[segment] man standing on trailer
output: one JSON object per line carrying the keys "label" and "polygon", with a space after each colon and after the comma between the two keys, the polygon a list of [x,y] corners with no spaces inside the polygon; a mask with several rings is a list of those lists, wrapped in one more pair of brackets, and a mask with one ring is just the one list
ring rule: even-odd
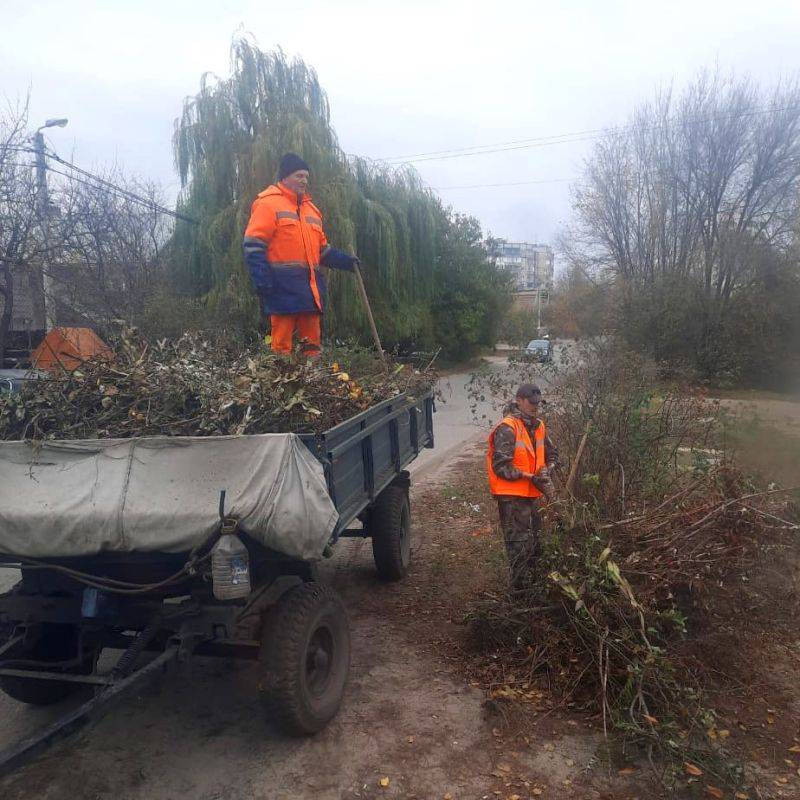
{"label": "man standing on trailer", "polygon": [[321,322],[326,291],[326,281],[321,266],[351,271],[360,260],[328,245],[323,228],[322,214],[312,201],[308,191],[310,167],[295,153],[288,153],[281,158],[277,183],[268,187],[258,195],[252,206],[250,219],[245,232],[243,245],[245,258],[263,313],[271,318],[272,350],[286,355],[292,352],[295,332],[305,355],[312,357],[319,355],[321,344]]}
{"label": "man standing on trailer", "polygon": [[524,588],[526,578],[535,568],[541,528],[540,503],[543,496],[548,500],[554,499],[555,490],[548,472],[557,464],[558,452],[547,434],[545,424],[537,415],[542,398],[540,388],[532,384],[522,384],[517,390],[515,401],[506,406],[504,419],[492,430],[488,440],[487,467],[491,494],[497,499],[501,529],[504,537],[512,584],[516,588]]}

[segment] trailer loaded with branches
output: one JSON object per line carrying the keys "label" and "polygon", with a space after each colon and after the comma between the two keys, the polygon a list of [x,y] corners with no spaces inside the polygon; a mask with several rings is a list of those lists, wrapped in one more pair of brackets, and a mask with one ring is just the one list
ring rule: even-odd
{"label": "trailer loaded with branches", "polygon": [[[252,659],[260,663],[259,689],[267,714],[289,732],[301,735],[319,732],[339,710],[349,670],[350,646],[346,611],[333,589],[317,579],[316,562],[331,554],[340,537],[371,537],[378,575],[387,581],[403,578],[410,560],[409,464],[423,448],[433,446],[433,395],[428,390],[396,394],[324,431],[226,436],[150,436],[126,438],[0,442],[0,564],[20,570],[21,580],[0,599],[0,689],[14,699],[37,706],[55,703],[80,690],[93,689],[94,695],[43,731],[0,754],[0,769],[12,768],[53,738],[147,675],[194,654]],[[102,651],[118,653],[113,669],[97,670]]]}

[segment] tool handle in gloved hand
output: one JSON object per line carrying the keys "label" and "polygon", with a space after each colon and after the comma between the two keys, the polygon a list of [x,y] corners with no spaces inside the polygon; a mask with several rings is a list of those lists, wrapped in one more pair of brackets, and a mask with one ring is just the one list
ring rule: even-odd
{"label": "tool handle in gloved hand", "polygon": [[551,503],[556,496],[556,490],[547,468],[543,468],[530,478],[534,486],[545,495],[546,499]]}
{"label": "tool handle in gloved hand", "polygon": [[383,366],[384,371],[388,374],[388,367],[374,319],[359,265],[360,263],[357,259],[353,266],[353,271],[356,277],[360,295],[364,304],[374,342]]}

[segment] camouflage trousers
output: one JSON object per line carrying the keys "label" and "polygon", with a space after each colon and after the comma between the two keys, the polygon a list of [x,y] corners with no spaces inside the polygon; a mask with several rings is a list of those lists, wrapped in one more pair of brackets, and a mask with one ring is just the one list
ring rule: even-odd
{"label": "camouflage trousers", "polygon": [[512,585],[516,588],[523,588],[526,580],[535,570],[539,547],[539,537],[542,525],[538,499],[508,497],[498,499],[499,519],[504,538]]}

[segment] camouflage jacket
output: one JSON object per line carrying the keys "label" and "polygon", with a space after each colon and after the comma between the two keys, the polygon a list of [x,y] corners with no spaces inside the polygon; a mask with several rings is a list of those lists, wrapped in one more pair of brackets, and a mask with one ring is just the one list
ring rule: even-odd
{"label": "camouflage jacket", "polygon": [[[492,461],[492,468],[499,477],[509,481],[518,480],[521,476],[521,471],[512,465],[516,443],[516,436],[514,431],[509,425],[501,424],[496,429],[494,435],[494,451]],[[537,418],[527,417],[520,412],[515,403],[511,403],[505,410],[505,416],[513,416],[521,418],[532,439],[534,438],[534,433],[542,422]],[[558,451],[549,436],[545,436],[545,461],[548,466],[558,464]]]}

